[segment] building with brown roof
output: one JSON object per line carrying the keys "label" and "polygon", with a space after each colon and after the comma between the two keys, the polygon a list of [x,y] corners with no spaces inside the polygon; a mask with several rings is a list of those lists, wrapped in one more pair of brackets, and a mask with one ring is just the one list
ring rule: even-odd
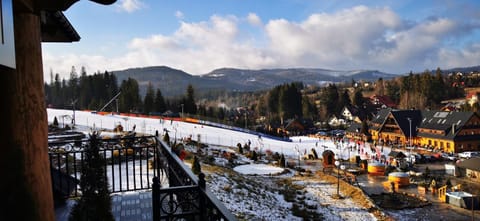
{"label": "building with brown roof", "polygon": [[462,174],[476,182],[480,182],[480,159],[479,157],[476,157],[468,159],[462,161],[457,164],[457,167],[464,169],[465,169],[465,173],[461,172]]}
{"label": "building with brown roof", "polygon": [[421,146],[446,152],[454,152],[475,151],[480,150],[480,117],[474,112],[455,112],[433,111],[405,110],[383,109],[371,120],[369,131],[372,136],[372,139],[380,144],[396,145],[411,146],[409,145]]}

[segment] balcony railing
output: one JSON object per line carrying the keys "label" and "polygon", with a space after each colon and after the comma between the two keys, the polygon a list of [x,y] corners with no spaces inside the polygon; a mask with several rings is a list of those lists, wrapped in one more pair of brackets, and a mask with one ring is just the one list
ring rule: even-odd
{"label": "balcony railing", "polygon": [[[187,166],[172,152],[170,147],[156,136],[129,136],[122,138],[101,139],[99,150],[105,161],[105,176],[109,183],[111,193],[145,190],[152,190],[152,208],[153,220],[175,220],[179,219],[194,220],[237,220],[216,197],[209,191],[205,184],[204,174],[200,174],[199,177],[195,176]],[[49,142],[49,156],[52,173],[52,183],[54,191],[64,197],[71,197],[82,196],[78,184],[81,175],[81,169],[84,164],[85,152],[84,148],[88,145],[89,139],[78,139]]]}

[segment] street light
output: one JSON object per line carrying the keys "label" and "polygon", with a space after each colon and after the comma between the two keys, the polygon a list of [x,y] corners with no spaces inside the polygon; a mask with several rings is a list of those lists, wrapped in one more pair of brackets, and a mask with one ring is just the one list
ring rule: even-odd
{"label": "street light", "polygon": [[184,105],[182,102],[181,106],[182,112],[182,117],[181,115],[182,119],[184,116]]}
{"label": "street light", "polygon": [[412,147],[412,131],[411,122],[411,118],[409,118],[411,117],[407,118],[409,122],[409,143],[410,145],[409,146],[411,147],[408,149],[411,150],[410,148],[413,148]]}
{"label": "street light", "polygon": [[247,112],[245,112],[245,129],[247,129]]}
{"label": "street light", "polygon": [[472,194],[472,198],[471,202],[472,206],[471,204],[472,212],[472,221],[476,220],[474,218],[475,211],[474,213],[474,197],[476,197],[476,196]]}
{"label": "street light", "polygon": [[298,159],[298,165],[300,168],[300,151],[298,145],[295,145],[295,150],[297,151]]}
{"label": "street light", "polygon": [[72,127],[75,127],[75,105],[78,100],[79,99],[74,99],[76,100],[72,101],[72,104],[71,102],[73,109],[73,114],[72,123]]}
{"label": "street light", "polygon": [[335,165],[337,168],[337,194],[338,198],[340,196],[339,193],[339,170],[340,162],[339,160],[335,160]]}

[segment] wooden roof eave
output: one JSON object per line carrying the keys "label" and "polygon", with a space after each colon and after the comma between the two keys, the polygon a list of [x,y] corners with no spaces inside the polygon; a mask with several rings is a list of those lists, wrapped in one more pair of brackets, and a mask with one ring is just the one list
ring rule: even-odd
{"label": "wooden roof eave", "polygon": [[41,28],[42,42],[76,42],[80,40],[80,36],[62,12],[58,11],[41,11]]}
{"label": "wooden roof eave", "polygon": [[[27,10],[35,12],[40,13],[41,19],[41,26],[42,42],[75,42],[80,40],[80,36],[62,12],[66,10],[71,6],[79,0],[37,0],[36,2],[35,9],[31,8],[25,8],[22,10]],[[113,4],[117,0],[89,0],[97,3],[105,5]],[[26,0],[18,0],[22,2]],[[23,5],[29,5],[27,4],[20,4]]]}
{"label": "wooden roof eave", "polygon": [[[78,2],[80,0],[37,0],[38,9],[41,11],[43,10],[52,11],[64,11],[71,7],[74,3]],[[112,4],[116,2],[116,0],[89,0],[99,4],[108,5]]]}

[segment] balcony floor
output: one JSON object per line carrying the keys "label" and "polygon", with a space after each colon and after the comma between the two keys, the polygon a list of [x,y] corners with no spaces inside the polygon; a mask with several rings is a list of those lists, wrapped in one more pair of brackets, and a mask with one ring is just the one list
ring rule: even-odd
{"label": "balcony floor", "polygon": [[[111,195],[112,201],[112,212],[114,217],[116,221],[125,221],[148,220],[152,220],[152,204],[151,191],[141,191],[137,192],[117,193]],[[65,205],[59,207],[55,209],[56,221],[68,221],[69,214],[75,203],[75,200],[67,200]]]}

